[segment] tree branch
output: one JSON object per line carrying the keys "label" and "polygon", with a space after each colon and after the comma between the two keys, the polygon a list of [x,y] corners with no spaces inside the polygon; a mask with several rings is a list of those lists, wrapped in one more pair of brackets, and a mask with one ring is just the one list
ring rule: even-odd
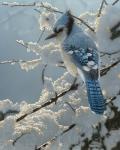
{"label": "tree branch", "polygon": [[101,17],[99,16],[101,15],[104,4],[106,4],[106,1],[104,0],[102,0],[98,13],[97,17]]}
{"label": "tree branch", "polygon": [[107,74],[108,72],[109,70],[110,72],[110,68],[111,69],[116,66],[116,65],[120,63],[120,59],[118,60],[107,67],[106,67],[102,69],[101,68],[100,75],[101,76],[103,76]]}
{"label": "tree branch", "polygon": [[115,51],[110,53],[108,52],[104,52],[100,51],[100,53],[101,53],[103,54],[99,57],[102,57],[106,55],[110,55],[109,56],[119,53],[120,53],[120,50]]}
{"label": "tree branch", "polygon": [[110,36],[111,40],[117,39],[116,38],[120,37],[120,29],[119,31],[120,24],[120,20],[115,26],[110,29],[111,33],[111,38]]}
{"label": "tree branch", "polygon": [[33,111],[28,114],[25,114],[16,119],[16,122],[19,122],[20,121],[29,115],[34,113],[45,107],[46,107],[52,104],[52,103],[56,103],[56,100],[57,102],[59,98],[62,97],[71,91],[77,90],[79,85],[80,84],[76,84],[76,77],[73,83],[70,88],[63,92],[59,94],[56,94],[56,96],[50,99],[50,101],[45,102],[45,103],[38,107],[34,109],[33,110]]}
{"label": "tree branch", "polygon": [[114,5],[118,2],[120,1],[118,0],[116,0],[111,4]]}
{"label": "tree branch", "polygon": [[42,71],[42,80],[44,86],[45,78],[44,80],[45,74],[45,72],[47,65],[48,64],[44,65],[44,67]]}
{"label": "tree branch", "polygon": [[16,142],[22,137],[27,134],[30,134],[28,133],[22,133],[20,136],[13,140],[12,145],[15,146]]}
{"label": "tree branch", "polygon": [[12,114],[13,115],[14,114],[18,114],[20,112],[17,110],[10,110],[12,109],[8,110],[4,113],[1,111],[0,112],[0,121],[4,120],[6,117]]}
{"label": "tree branch", "polygon": [[[34,109],[31,113],[27,114],[25,114],[16,119],[16,122],[19,122],[20,121],[29,115],[34,113],[45,107],[46,107],[52,104],[52,103],[56,103],[56,100],[57,102],[59,98],[64,96],[66,94],[71,91],[77,90],[79,85],[80,84],[76,84],[76,78],[70,88],[63,92],[59,94],[55,94],[57,95],[55,97],[50,99],[50,101],[45,102],[45,103],[38,107]],[[103,76],[107,74],[109,72],[107,71],[111,71],[109,70],[114,67],[118,64],[120,63],[120,60],[119,60],[115,62],[109,66],[105,68],[104,68],[100,71],[100,75]]]}
{"label": "tree branch", "polygon": [[[50,7],[45,6],[42,2],[41,4],[41,8],[42,7],[48,10],[48,11],[52,11],[58,13],[63,14],[64,12],[56,10]],[[80,21],[87,27],[92,31],[95,32],[95,30],[87,24],[84,20],[73,15],[71,16]]]}
{"label": "tree branch", "polygon": [[16,2],[0,2],[0,5],[14,7],[27,7],[36,6],[37,3],[35,2],[26,4],[22,4],[21,2],[21,4]]}
{"label": "tree branch", "polygon": [[72,129],[77,125],[75,124],[73,124],[71,125],[61,133],[57,136],[56,136],[45,143],[39,146],[40,147],[35,147],[35,150],[41,150],[47,146],[47,144],[48,146],[50,142],[51,143],[57,139],[59,137],[63,135]]}
{"label": "tree branch", "polygon": [[25,63],[29,61],[23,60],[18,60],[12,59],[14,60],[1,61],[0,64],[10,64],[21,63]]}
{"label": "tree branch", "polygon": [[45,26],[41,33],[39,39],[38,37],[37,43],[39,43],[40,42],[45,31]]}

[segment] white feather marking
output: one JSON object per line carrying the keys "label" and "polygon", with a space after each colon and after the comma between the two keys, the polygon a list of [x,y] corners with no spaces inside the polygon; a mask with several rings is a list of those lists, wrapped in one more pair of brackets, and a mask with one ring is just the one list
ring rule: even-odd
{"label": "white feather marking", "polygon": [[69,51],[68,54],[73,54],[73,51]]}
{"label": "white feather marking", "polygon": [[88,48],[88,50],[92,51],[93,49],[92,48]]}
{"label": "white feather marking", "polygon": [[96,65],[91,68],[95,69],[98,69],[98,65]]}
{"label": "white feather marking", "polygon": [[88,58],[89,56],[93,56],[92,55],[91,53],[87,53]]}
{"label": "white feather marking", "polygon": [[75,53],[78,53],[79,51],[80,50],[75,50]]}
{"label": "white feather marking", "polygon": [[93,61],[88,61],[87,65],[90,66],[94,66],[95,64],[95,62]]}
{"label": "white feather marking", "polygon": [[90,68],[86,66],[83,66],[83,69],[88,72],[90,71]]}

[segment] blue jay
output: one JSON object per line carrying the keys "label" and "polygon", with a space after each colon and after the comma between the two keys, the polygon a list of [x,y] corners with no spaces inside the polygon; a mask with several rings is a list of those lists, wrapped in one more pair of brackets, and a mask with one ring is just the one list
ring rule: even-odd
{"label": "blue jay", "polygon": [[88,97],[88,101],[90,105],[91,110],[95,112],[97,114],[103,114],[106,108],[105,105],[105,99],[103,96],[98,79],[99,77],[99,58],[97,48],[93,40],[84,32],[82,30],[75,22],[73,17],[70,12],[71,11],[68,11],[59,18],[61,19],[58,19],[53,28],[53,34],[49,35],[46,39],[56,38],[60,40],[61,46],[61,55],[63,59],[65,65],[68,71],[69,72],[74,76],[80,75],[84,81],[86,85],[87,93]]}

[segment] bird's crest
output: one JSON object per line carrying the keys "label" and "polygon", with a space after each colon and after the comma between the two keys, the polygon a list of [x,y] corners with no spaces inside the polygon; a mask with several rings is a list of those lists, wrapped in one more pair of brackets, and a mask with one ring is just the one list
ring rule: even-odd
{"label": "bird's crest", "polygon": [[54,27],[54,28],[58,28],[62,26],[66,27],[67,29],[67,34],[69,35],[72,29],[73,23],[74,23],[74,19],[72,15],[70,10],[69,10],[65,12],[57,21]]}

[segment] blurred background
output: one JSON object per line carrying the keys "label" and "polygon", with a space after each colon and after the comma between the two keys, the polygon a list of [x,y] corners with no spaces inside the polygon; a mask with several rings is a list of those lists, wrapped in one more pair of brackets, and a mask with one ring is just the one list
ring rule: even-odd
{"label": "blurred background", "polygon": [[[27,53],[26,49],[17,43],[16,40],[23,40],[27,42],[31,41],[36,42],[38,39],[40,35],[39,25],[38,22],[39,15],[36,11],[35,12],[33,7],[14,7],[0,6],[0,61],[10,60],[14,59],[19,60],[19,59],[26,60],[30,60],[38,58],[34,53]],[[30,103],[31,102],[37,101],[40,95],[41,89],[43,88],[41,80],[41,74],[43,66],[41,65],[36,68],[35,69],[28,72],[26,72],[19,67],[19,65],[1,64],[0,67],[0,100],[6,99],[8,98],[14,102],[18,102],[22,100],[25,100]],[[94,12],[100,7],[101,1],[102,0],[74,0],[76,1],[70,0],[42,0],[42,3],[46,1],[50,3],[54,6],[58,7],[61,11],[65,11],[69,9],[72,10],[73,13],[78,16],[82,13],[86,12],[87,11]],[[34,2],[33,0],[16,0],[16,2],[23,2],[27,3]],[[49,75],[53,74],[53,69],[52,71],[48,69]],[[13,0],[9,0],[6,2],[13,2]],[[0,0],[0,2],[4,2],[4,0]],[[39,1],[35,0],[37,1],[35,2],[41,2]],[[56,74],[58,70],[59,69],[56,70]]]}

